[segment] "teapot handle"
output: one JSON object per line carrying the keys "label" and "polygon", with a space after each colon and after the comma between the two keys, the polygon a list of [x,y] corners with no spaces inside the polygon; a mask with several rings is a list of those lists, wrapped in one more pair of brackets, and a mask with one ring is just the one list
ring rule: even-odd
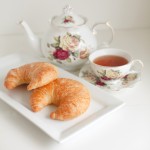
{"label": "teapot handle", "polygon": [[112,38],[108,41],[108,45],[111,44],[112,40],[113,42],[115,31],[114,33],[114,29],[111,25],[109,21],[105,21],[107,22],[99,22],[94,24],[92,28],[92,31],[95,36],[97,34],[96,29],[97,26],[100,25],[105,25],[110,29],[112,36]]}

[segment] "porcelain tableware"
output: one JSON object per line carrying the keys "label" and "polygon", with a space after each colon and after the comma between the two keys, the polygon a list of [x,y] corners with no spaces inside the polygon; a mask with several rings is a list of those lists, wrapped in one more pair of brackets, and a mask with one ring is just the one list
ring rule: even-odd
{"label": "porcelain tableware", "polygon": [[[136,74],[137,75],[140,74],[143,67],[143,62],[141,60],[137,59],[133,60],[131,56],[125,51],[119,49],[111,48],[108,48],[104,49],[98,50],[94,52],[89,56],[89,60],[91,68],[95,75],[99,78],[100,78],[101,82],[108,85],[120,84],[121,83],[123,78],[127,77],[134,78]],[[124,58],[128,61],[128,63],[124,65],[112,67],[108,66],[97,65],[99,64],[94,63],[94,60],[98,57],[102,56],[106,56],[107,55],[111,55],[120,56]]]}
{"label": "porcelain tableware", "polygon": [[124,77],[119,80],[115,80],[115,81],[108,84],[107,83],[109,82],[105,82],[105,83],[100,79],[102,78],[97,77],[91,68],[90,64],[88,63],[86,64],[80,69],[79,76],[81,78],[98,87],[105,90],[111,92],[109,91],[115,92],[113,91],[118,91],[130,88],[133,88],[141,79],[141,75],[140,71],[137,75],[137,73],[133,73],[128,75]]}
{"label": "porcelain tableware", "polygon": [[68,4],[63,10],[62,14],[58,16],[54,16],[49,22],[50,23],[49,28],[49,29],[46,33],[43,39],[40,38],[36,36],[28,25],[24,20],[19,21],[19,24],[23,26],[30,40],[32,45],[38,54],[39,53],[41,54],[39,55],[44,55],[44,57],[48,58],[50,62],[55,64],[58,66],[67,70],[75,70],[81,68],[81,67],[88,59],[89,54],[95,50],[97,49],[97,47],[98,43],[95,35],[101,34],[100,32],[99,34],[97,27],[101,24],[102,26],[106,26],[110,31],[111,37],[113,37],[113,29],[109,23],[108,22],[102,23],[98,23],[93,26],[92,30],[88,27],[86,18],[73,12],[72,8]]}

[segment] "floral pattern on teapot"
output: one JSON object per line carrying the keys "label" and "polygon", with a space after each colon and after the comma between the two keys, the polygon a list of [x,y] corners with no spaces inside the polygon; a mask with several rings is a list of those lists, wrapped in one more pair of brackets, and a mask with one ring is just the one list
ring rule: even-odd
{"label": "floral pattern on teapot", "polygon": [[84,42],[79,35],[75,34],[75,35],[72,34],[67,32],[65,35],[61,36],[54,37],[54,41],[56,42],[49,44],[51,43],[47,43],[47,45],[49,48],[52,47],[54,48],[53,52],[51,49],[49,52],[49,59],[53,61],[54,60],[55,60],[59,63],[67,62],[71,63],[69,62],[75,61],[79,59],[87,59],[87,58],[89,55],[89,49],[84,46],[80,46],[80,44],[84,44]]}

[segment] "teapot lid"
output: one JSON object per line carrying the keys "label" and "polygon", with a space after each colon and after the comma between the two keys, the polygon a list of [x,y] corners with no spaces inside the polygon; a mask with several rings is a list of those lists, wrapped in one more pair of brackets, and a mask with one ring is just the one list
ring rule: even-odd
{"label": "teapot lid", "polygon": [[72,7],[69,5],[68,5],[64,7],[63,12],[60,16],[58,16],[54,17],[52,21],[56,26],[67,27],[71,27],[78,26],[84,24],[85,24],[86,20],[87,19],[83,18],[80,16],[76,14],[72,11]]}

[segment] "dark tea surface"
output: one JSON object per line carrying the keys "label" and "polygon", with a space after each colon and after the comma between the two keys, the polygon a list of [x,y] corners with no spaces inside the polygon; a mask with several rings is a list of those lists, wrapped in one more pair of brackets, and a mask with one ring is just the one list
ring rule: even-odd
{"label": "dark tea surface", "polygon": [[120,56],[112,55],[104,55],[106,56],[101,56],[96,58],[93,62],[96,64],[103,66],[107,66],[112,67],[120,66],[124,65],[128,63],[128,60],[125,58]]}

